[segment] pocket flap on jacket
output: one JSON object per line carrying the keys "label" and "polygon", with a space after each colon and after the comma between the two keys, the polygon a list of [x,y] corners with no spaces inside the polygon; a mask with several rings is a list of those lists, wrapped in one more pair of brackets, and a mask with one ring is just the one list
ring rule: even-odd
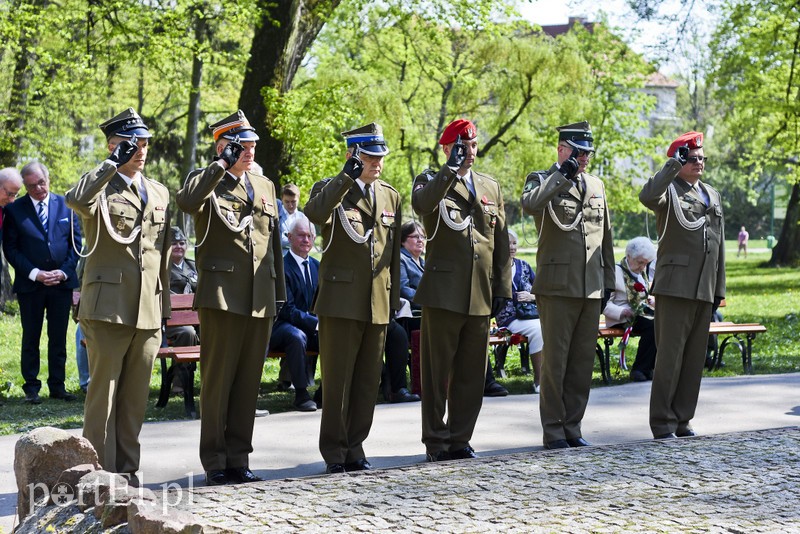
{"label": "pocket flap on jacket", "polygon": [[661,261],[661,265],[666,266],[670,265],[687,266],[689,265],[689,255],[684,255],[670,254],[665,256]]}
{"label": "pocket flap on jacket", "polygon": [[211,259],[204,263],[206,264],[201,268],[205,271],[222,272],[234,272],[234,262],[230,260],[224,259]]}
{"label": "pocket flap on jacket", "polygon": [[451,261],[439,259],[435,261],[426,262],[425,269],[437,272],[453,272],[453,264]]}
{"label": "pocket flap on jacket", "polygon": [[120,284],[122,281],[122,270],[117,268],[109,267],[99,268],[93,270],[91,277],[88,281],[88,283],[105,283]]}
{"label": "pocket flap on jacket", "polygon": [[334,268],[327,272],[326,273],[324,279],[328,281],[337,282],[352,282],[353,280],[354,274],[352,269],[338,268]]}
{"label": "pocket flap on jacket", "polygon": [[567,255],[562,255],[558,256],[552,255],[554,256],[547,256],[543,257],[541,261],[545,264],[560,265],[566,265],[570,264],[570,257]]}

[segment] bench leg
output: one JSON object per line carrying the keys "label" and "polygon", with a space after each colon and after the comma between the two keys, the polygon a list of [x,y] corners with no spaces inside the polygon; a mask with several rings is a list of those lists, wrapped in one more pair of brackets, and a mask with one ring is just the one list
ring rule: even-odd
{"label": "bench leg", "polygon": [[600,366],[601,374],[603,380],[606,384],[610,383],[610,379],[607,373],[606,368],[604,363],[605,357],[604,351],[598,342],[596,346],[596,352]]}
{"label": "bench leg", "polygon": [[508,345],[497,345],[494,347],[495,363],[494,369],[496,374],[500,377],[505,378],[507,377],[506,372],[504,368],[507,354],[509,348]]}
{"label": "bench leg", "polygon": [[156,407],[162,408],[166,406],[168,401],[171,388],[172,380],[174,373],[174,365],[168,366],[166,358],[160,358],[161,364],[161,386],[158,400],[156,404]]}

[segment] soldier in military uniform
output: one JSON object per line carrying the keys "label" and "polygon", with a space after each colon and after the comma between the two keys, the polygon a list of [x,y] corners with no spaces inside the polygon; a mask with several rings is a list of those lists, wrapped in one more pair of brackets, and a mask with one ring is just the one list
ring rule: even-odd
{"label": "soldier in military uniform", "polygon": [[78,316],[86,339],[91,380],[85,403],[83,436],[89,440],[97,451],[100,463],[106,470],[133,475],[139,469],[140,449],[138,438],[144,418],[154,358],[161,343],[161,322],[170,312],[168,267],[170,243],[167,187],[142,175],[151,135],[139,114],[130,108],[100,125],[108,141],[109,157],[98,167],[82,176],[77,185],[66,194],[67,205],[80,215],[85,233],[87,254],[82,279],[81,303]]}
{"label": "soldier in military uniform", "polygon": [[592,132],[587,121],[559,127],[558,160],[547,172],[531,172],[527,177],[521,201],[524,212],[533,215],[538,233],[537,270],[533,288],[540,314],[544,341],[540,401],[540,414],[543,428],[544,446],[549,449],[585,446],[589,444],[582,438],[581,423],[587,404],[591,382],[600,312],[615,286],[615,265],[613,253],[611,225],[603,181],[584,171],[594,151]]}
{"label": "soldier in military uniform", "polygon": [[267,345],[280,302],[285,301],[285,285],[278,226],[278,210],[274,185],[269,179],[252,171],[256,143],[259,138],[241,110],[211,126],[218,154],[209,166],[192,172],[177,195],[177,203],[183,211],[193,214],[197,233],[197,266],[199,274],[194,306],[199,310],[201,347],[200,360],[202,387],[200,403],[201,413],[200,458],[206,473],[206,482],[210,485],[249,482],[260,480],[249,468],[256,403]]}
{"label": "soldier in military uniform", "polygon": [[371,469],[362,447],[371,427],[381,373],[385,333],[391,314],[400,307],[399,290],[401,203],[399,192],[379,179],[383,166],[383,158],[389,152],[379,125],[371,124],[342,134],[347,142],[346,163],[339,175],[318,182],[314,185],[304,212],[309,219],[322,227],[324,247],[319,273],[318,295],[313,308],[319,319],[319,338],[322,378],[323,402],[319,446],[328,474]]}
{"label": "soldier in military uniform", "polygon": [[720,196],[717,191],[700,180],[704,172],[703,133],[687,132],[673,142],[666,153],[669,158],[661,170],[645,184],[639,196],[640,202],[655,212],[660,237],[652,293],[656,296],[655,321],[655,336],[658,349],[650,402],[650,426],[654,437],[659,439],[692,436],[696,434],[689,424],[695,413],[705,359],[709,325],[713,312],[725,296],[724,222]]}
{"label": "soldier in military uniform", "polygon": [[[436,172],[427,170],[415,178],[412,193],[412,207],[421,218],[428,237],[425,269],[413,302],[422,306],[421,338],[422,436],[428,462],[477,457],[469,443],[481,408],[486,377],[489,318],[495,315],[511,295],[511,262],[503,199],[499,183],[490,176],[471,170],[477,151],[477,130],[473,122],[460,118],[447,125],[439,141],[448,161]],[[448,419],[444,421],[446,406]]]}
{"label": "soldier in military uniform", "polygon": [[[172,245],[170,259],[170,294],[193,294],[196,290],[198,277],[195,262],[185,257],[187,242],[186,236],[178,226],[171,227]],[[193,346],[200,344],[199,337],[192,325],[166,327],[165,333],[172,346]]]}

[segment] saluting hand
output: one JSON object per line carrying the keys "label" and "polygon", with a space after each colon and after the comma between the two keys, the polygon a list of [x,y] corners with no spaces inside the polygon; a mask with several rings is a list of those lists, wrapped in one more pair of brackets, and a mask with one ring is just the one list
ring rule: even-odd
{"label": "saluting hand", "polygon": [[689,148],[686,144],[682,146],[678,147],[673,155],[673,159],[679,162],[682,166],[686,165],[689,152]]}
{"label": "saluting hand", "polygon": [[350,158],[346,162],[343,168],[343,172],[353,179],[353,180],[357,179],[361,176],[364,166],[362,161],[359,156],[360,149],[357,145],[354,151]]}
{"label": "saluting hand", "polygon": [[452,147],[446,164],[451,170],[456,171],[461,167],[466,158],[466,148],[459,135]]}
{"label": "saluting hand", "polygon": [[138,150],[138,147],[136,143],[136,138],[135,136],[130,140],[125,139],[118,143],[109,157],[110,160],[117,164],[117,166],[123,165],[129,161]]}
{"label": "saluting hand", "polygon": [[226,169],[229,169],[235,165],[244,149],[244,148],[238,141],[239,137],[237,135],[236,139],[229,142],[222,151],[219,156],[215,157],[213,161],[223,160],[226,165]]}
{"label": "saluting hand", "polygon": [[573,150],[569,158],[560,164],[560,171],[563,176],[568,180],[574,181],[578,171],[579,165],[577,159],[579,152],[577,149],[573,149]]}

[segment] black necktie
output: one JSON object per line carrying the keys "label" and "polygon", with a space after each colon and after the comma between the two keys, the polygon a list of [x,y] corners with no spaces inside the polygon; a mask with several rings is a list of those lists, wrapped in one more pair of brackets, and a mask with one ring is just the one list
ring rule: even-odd
{"label": "black necktie", "polygon": [[305,291],[308,303],[310,304],[313,297],[313,288],[311,280],[309,265],[309,261],[307,259],[303,261],[304,270],[305,286]]}

